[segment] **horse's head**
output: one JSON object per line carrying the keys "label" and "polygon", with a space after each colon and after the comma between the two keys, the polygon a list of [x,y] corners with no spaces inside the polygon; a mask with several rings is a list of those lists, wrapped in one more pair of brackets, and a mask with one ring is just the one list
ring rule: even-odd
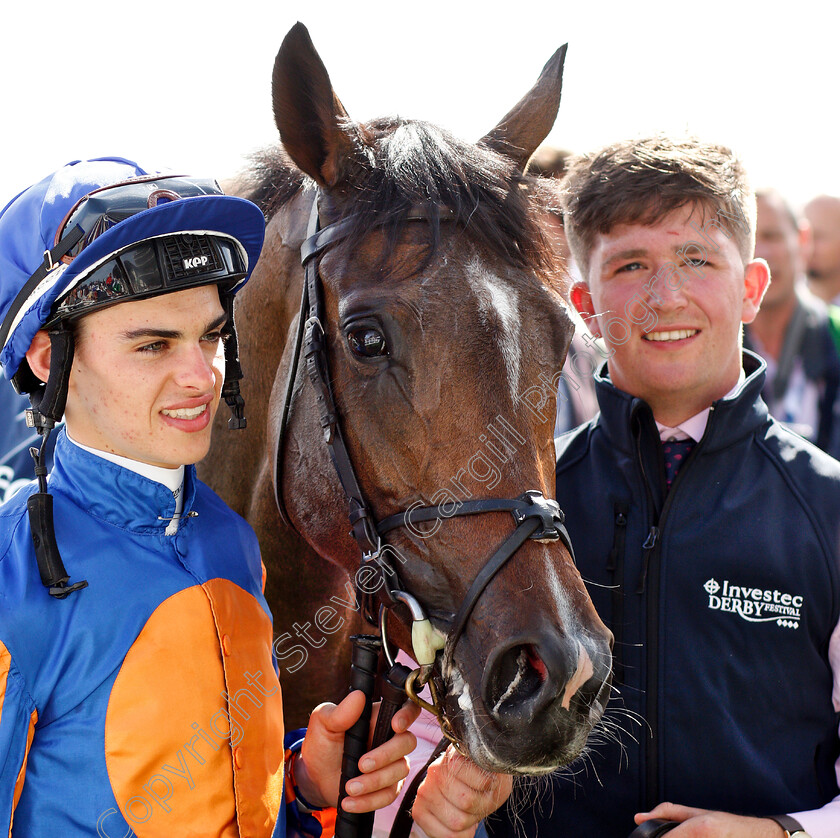
{"label": "horse's head", "polygon": [[[378,523],[397,515],[382,536],[392,546],[386,552],[403,588],[415,597],[441,635],[449,635],[438,680],[453,730],[477,763],[499,772],[542,773],[575,759],[603,710],[609,688],[611,637],[594,610],[563,537],[562,521],[546,498],[554,496],[553,415],[557,382],[573,329],[564,299],[563,267],[540,229],[546,206],[537,184],[523,173],[529,157],[553,125],[560,98],[563,50],[552,57],[532,91],[477,145],[467,144],[428,124],[394,119],[356,125],[349,119],[303,26],[291,30],[278,54],[273,81],[275,117],[286,152],[317,186],[318,223],[330,231],[315,257],[322,297],[318,327],[325,335],[324,377],[333,391],[338,422],[361,491]],[[317,399],[323,386],[299,367],[283,443],[282,497],[292,521],[318,551],[356,572],[361,550],[347,532],[347,503],[323,439],[330,412]],[[312,206],[315,190],[302,188],[275,218],[290,239],[290,211]],[[285,379],[275,389],[271,409],[277,424],[283,419]],[[476,510],[476,499],[519,499],[498,511]],[[515,533],[520,546],[500,556],[497,551]],[[535,502],[522,497],[528,489],[541,493]],[[405,510],[436,507],[414,517]],[[400,644],[412,648],[404,632]]]}

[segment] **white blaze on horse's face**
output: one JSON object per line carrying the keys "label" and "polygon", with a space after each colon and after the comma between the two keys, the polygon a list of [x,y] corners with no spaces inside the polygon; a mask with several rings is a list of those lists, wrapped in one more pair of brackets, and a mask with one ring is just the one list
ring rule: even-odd
{"label": "white blaze on horse's face", "polygon": [[484,321],[493,311],[498,319],[497,340],[507,372],[508,383],[512,401],[516,403],[520,390],[520,376],[522,352],[519,338],[521,331],[517,292],[513,287],[488,270],[487,265],[476,257],[466,265],[466,273],[477,299],[480,312]]}

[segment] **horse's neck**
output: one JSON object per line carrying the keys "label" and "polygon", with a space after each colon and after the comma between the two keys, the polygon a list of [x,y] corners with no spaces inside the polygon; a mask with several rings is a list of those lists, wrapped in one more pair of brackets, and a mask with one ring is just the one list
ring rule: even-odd
{"label": "horse's neck", "polygon": [[[205,468],[207,473],[213,473],[212,465],[219,458],[230,457],[238,463],[237,470],[247,474],[259,472],[264,452],[271,449],[269,438],[274,432],[268,415],[275,383],[285,381],[285,369],[281,363],[294,319],[298,312],[303,279],[303,270],[300,263],[300,247],[306,234],[306,219],[312,196],[299,195],[274,216],[267,226],[265,247],[250,280],[237,297],[236,315],[241,363],[245,377],[241,385],[246,401],[247,430],[243,434],[229,435],[221,418]],[[236,475],[228,477],[215,473],[213,486],[228,499],[242,487],[227,485]],[[246,506],[253,501],[244,497],[241,502]],[[219,450],[224,445],[228,452]]]}

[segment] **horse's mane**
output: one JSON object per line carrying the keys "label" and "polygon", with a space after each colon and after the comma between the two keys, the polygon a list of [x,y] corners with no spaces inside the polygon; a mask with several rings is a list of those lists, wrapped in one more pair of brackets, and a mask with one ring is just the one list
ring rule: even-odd
{"label": "horse's mane", "polygon": [[[395,247],[402,226],[411,207],[426,206],[430,219],[431,240],[428,258],[432,259],[439,245],[438,208],[445,208],[473,242],[486,248],[512,266],[531,270],[553,280],[558,272],[557,255],[542,230],[540,215],[556,204],[556,191],[543,185],[545,180],[522,174],[511,160],[482,144],[470,144],[429,123],[391,118],[383,118],[354,128],[360,140],[360,155],[366,162],[352,178],[349,215],[353,220],[343,245],[354,249],[372,228],[384,228],[387,237],[386,260]],[[249,176],[251,187],[247,196],[261,207],[268,220],[300,191],[309,179],[295,167],[279,146],[255,154]]]}

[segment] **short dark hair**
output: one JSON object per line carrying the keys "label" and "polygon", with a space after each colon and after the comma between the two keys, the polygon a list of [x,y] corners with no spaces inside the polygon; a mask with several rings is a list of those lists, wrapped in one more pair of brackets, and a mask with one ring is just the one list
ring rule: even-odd
{"label": "short dark hair", "polygon": [[547,145],[541,145],[528,162],[528,174],[544,177],[561,178],[566,174],[569,162],[575,156],[571,151]]}
{"label": "short dark hair", "polygon": [[775,206],[780,209],[789,222],[793,230],[798,232],[800,228],[800,220],[789,201],[775,188],[760,188],[755,191],[756,200],[760,198]]}
{"label": "short dark hair", "polygon": [[568,168],[569,161],[575,156],[572,151],[547,145],[541,145],[530,159],[527,168],[527,173],[536,177],[537,181],[533,188],[541,194],[548,213],[556,218],[562,225],[564,216],[561,182]]}
{"label": "short dark hair", "polygon": [[747,219],[748,231],[739,223],[731,226],[740,254],[746,263],[754,256],[755,200],[742,161],[726,146],[705,143],[695,138],[675,139],[660,135],[615,143],[594,152],[575,157],[564,180],[564,208],[566,232],[573,255],[586,276],[597,234],[607,234],[617,224],[655,224],[674,211],[686,205],[700,205],[703,209]]}

